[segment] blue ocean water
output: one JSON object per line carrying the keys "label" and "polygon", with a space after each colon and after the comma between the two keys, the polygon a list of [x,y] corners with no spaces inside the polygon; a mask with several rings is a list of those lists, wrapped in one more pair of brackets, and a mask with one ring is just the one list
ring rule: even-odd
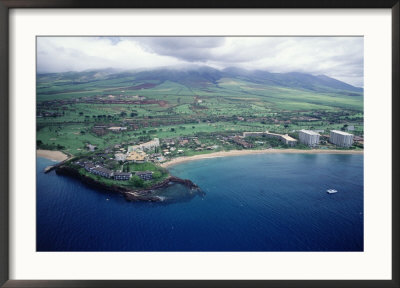
{"label": "blue ocean water", "polygon": [[[174,166],[170,170],[173,175],[190,179],[203,189],[207,195],[168,204],[158,203],[127,202],[122,196],[92,189],[74,179],[53,173],[44,174],[43,169],[53,162],[40,157],[37,161],[37,251],[363,251],[363,155],[313,154],[262,154],[200,160]],[[325,192],[331,187],[339,192],[330,195]],[[173,186],[168,189],[185,189],[180,186]]]}

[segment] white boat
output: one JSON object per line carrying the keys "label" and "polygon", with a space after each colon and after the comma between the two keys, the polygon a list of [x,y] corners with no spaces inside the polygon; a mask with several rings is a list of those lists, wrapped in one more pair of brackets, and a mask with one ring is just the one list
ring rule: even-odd
{"label": "white boat", "polygon": [[328,189],[327,192],[329,194],[333,194],[339,192],[337,190],[333,189]]}

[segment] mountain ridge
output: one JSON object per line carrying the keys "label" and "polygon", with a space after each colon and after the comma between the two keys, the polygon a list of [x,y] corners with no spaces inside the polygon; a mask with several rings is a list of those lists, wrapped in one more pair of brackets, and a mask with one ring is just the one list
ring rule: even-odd
{"label": "mountain ridge", "polygon": [[175,82],[190,87],[203,87],[213,85],[217,85],[222,78],[228,78],[240,80],[260,85],[285,87],[324,93],[337,93],[352,96],[361,96],[363,93],[363,88],[353,86],[347,83],[325,75],[316,75],[300,72],[274,73],[264,70],[248,70],[236,67],[230,67],[220,70],[207,66],[199,66],[201,67],[172,68],[160,68],[148,70],[134,71],[118,71],[114,69],[98,69],[76,72],[46,73],[37,73],[39,83],[42,78],[67,79],[70,81],[80,83],[111,79],[116,79],[124,77],[132,78],[132,81],[151,81],[160,84],[166,81]]}

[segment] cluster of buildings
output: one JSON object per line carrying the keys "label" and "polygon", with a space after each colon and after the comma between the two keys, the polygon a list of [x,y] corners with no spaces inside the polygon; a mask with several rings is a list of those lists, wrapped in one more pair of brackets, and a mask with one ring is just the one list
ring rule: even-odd
{"label": "cluster of buildings", "polygon": [[149,150],[156,148],[160,146],[160,142],[158,138],[154,138],[154,139],[148,142],[137,145],[131,146],[128,147],[128,153],[134,151],[140,150],[144,151]]}
{"label": "cluster of buildings", "polygon": [[113,127],[110,127],[107,129],[113,132],[119,132],[127,130],[127,127],[111,126]]}
{"label": "cluster of buildings", "polygon": [[[158,138],[154,138],[154,139],[148,142],[137,145],[132,146],[128,146],[128,149],[126,153],[123,153],[124,149],[120,148],[121,152],[118,152],[114,154],[114,159],[117,161],[130,161],[136,163],[143,163],[149,160],[149,157],[145,151],[149,151],[160,146],[160,143]],[[150,155],[153,156],[159,161],[165,159],[159,159],[161,155],[156,155],[158,154],[154,153]]]}
{"label": "cluster of buildings", "polygon": [[199,141],[198,137],[178,137],[180,138],[172,139],[167,139],[167,138],[162,140],[162,145],[163,149],[162,152],[165,157],[174,153],[178,154],[182,154],[186,151],[183,150],[178,148],[183,147],[189,145],[191,149],[193,149],[196,151],[210,150],[214,150],[218,148],[218,145],[212,145],[208,146],[204,144],[203,144]]}
{"label": "cluster of buildings", "polygon": [[127,153],[125,160],[127,161],[131,161],[137,163],[143,163],[147,161],[147,154],[141,150],[135,150]]}
{"label": "cluster of buildings", "polygon": [[289,146],[295,146],[297,143],[297,139],[292,138],[292,137],[287,134],[282,135],[284,134],[271,133],[267,131],[263,132],[243,132],[243,137],[267,137],[279,139],[280,141]]}
{"label": "cluster of buildings", "polygon": [[116,126],[112,126],[110,127],[106,125],[94,125],[92,128],[92,132],[96,134],[97,136],[101,136],[105,135],[109,131],[116,133],[118,133],[122,131],[126,131],[127,129],[127,127]]}
{"label": "cluster of buildings", "polygon": [[[77,161],[74,163],[82,167],[88,172],[105,178],[123,181],[130,180],[132,176],[132,172],[126,172],[114,171],[106,168],[100,165],[95,165],[93,162],[89,161]],[[139,177],[144,180],[151,180],[153,175],[153,171],[138,171],[134,173]]]}
{"label": "cluster of buildings", "polygon": [[[305,130],[303,129],[298,132],[299,134],[299,140],[295,139],[287,134],[284,135],[282,134],[271,133],[267,131],[263,132],[243,132],[243,138],[250,137],[267,137],[279,139],[280,141],[289,146],[295,146],[299,142],[306,145],[311,147],[315,147],[319,145],[320,141],[320,136],[319,131]],[[343,131],[335,130],[331,130],[329,137],[329,142],[339,147],[349,147],[353,145],[354,135]],[[238,137],[234,137],[236,143],[241,144],[244,140]],[[248,147],[242,146],[246,148]]]}
{"label": "cluster of buildings", "polygon": [[246,148],[251,148],[254,146],[250,143],[249,143],[241,138],[242,137],[236,136],[232,138],[231,138],[233,142],[237,144],[243,146],[241,147],[248,149]]}
{"label": "cluster of buildings", "polygon": [[[349,147],[353,145],[354,137],[354,135],[343,131],[335,130],[331,130],[330,133],[329,138],[329,142],[339,147]],[[320,134],[314,131],[308,130],[300,130],[299,133],[299,139],[300,143],[313,147],[318,146],[320,141]]]}

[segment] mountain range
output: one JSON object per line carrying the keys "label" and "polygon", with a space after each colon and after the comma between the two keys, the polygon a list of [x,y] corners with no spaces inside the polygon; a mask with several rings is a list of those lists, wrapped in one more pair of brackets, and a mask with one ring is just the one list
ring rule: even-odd
{"label": "mountain range", "polygon": [[45,81],[55,81],[60,80],[82,84],[82,83],[123,78],[132,79],[126,81],[139,82],[149,82],[157,84],[163,83],[167,81],[178,83],[187,87],[204,88],[212,86],[218,86],[222,79],[228,79],[253,83],[257,85],[285,87],[315,92],[326,93],[336,93],[351,96],[359,96],[363,94],[363,88],[356,87],[336,79],[323,75],[315,75],[297,72],[283,73],[273,73],[262,70],[249,70],[233,67],[226,68],[222,70],[215,69],[207,66],[183,68],[162,68],[150,70],[138,71],[119,71],[112,69],[93,70],[80,72],[73,72],[38,74],[38,82]]}

